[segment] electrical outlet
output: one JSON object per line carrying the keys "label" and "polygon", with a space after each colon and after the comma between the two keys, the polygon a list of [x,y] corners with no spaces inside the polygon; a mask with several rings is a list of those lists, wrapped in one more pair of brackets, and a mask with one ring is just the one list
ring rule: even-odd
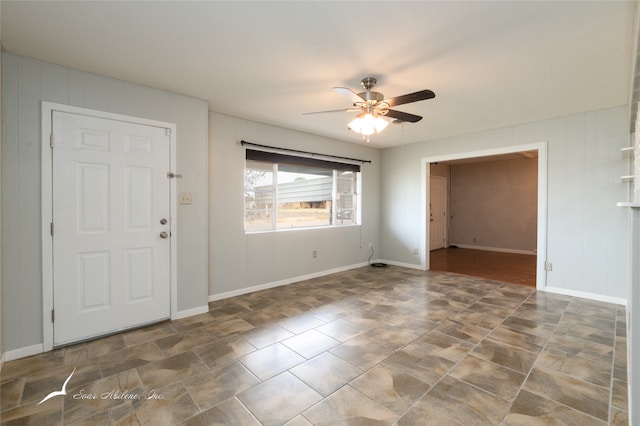
{"label": "electrical outlet", "polygon": [[419,256],[419,248],[414,248],[413,250],[413,254],[417,256],[418,254]]}
{"label": "electrical outlet", "polygon": [[312,255],[313,258],[317,258],[317,250],[313,250]]}
{"label": "electrical outlet", "polygon": [[373,244],[371,243],[370,242],[368,246],[370,250],[373,250]]}

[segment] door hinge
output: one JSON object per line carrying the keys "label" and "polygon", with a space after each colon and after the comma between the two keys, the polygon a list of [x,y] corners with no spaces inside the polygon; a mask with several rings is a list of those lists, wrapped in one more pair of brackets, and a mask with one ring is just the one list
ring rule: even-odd
{"label": "door hinge", "polygon": [[165,135],[167,136],[171,136],[172,133],[171,128],[165,128]]}
{"label": "door hinge", "polygon": [[51,321],[52,323],[55,322],[55,312],[53,308],[51,311]]}
{"label": "door hinge", "polygon": [[172,178],[182,178],[182,176],[183,175],[172,172],[167,172],[167,177],[171,179]]}
{"label": "door hinge", "polygon": [[50,233],[53,238],[54,235],[54,225],[52,221],[50,224]]}
{"label": "door hinge", "polygon": [[54,146],[54,135],[52,132],[50,135],[50,148],[53,148]]}

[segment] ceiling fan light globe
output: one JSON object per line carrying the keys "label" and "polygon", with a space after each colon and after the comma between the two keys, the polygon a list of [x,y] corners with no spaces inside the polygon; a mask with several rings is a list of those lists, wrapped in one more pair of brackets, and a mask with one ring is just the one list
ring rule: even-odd
{"label": "ceiling fan light globe", "polygon": [[375,133],[379,133],[383,131],[389,123],[380,117],[369,113],[364,114],[360,114],[348,124],[349,128],[357,133],[367,136],[371,135]]}

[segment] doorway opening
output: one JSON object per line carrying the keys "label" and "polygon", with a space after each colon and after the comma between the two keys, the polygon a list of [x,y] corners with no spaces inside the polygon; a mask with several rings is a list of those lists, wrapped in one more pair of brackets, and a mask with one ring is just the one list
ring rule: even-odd
{"label": "doorway opening", "polygon": [[[535,287],[542,290],[547,282],[544,267],[546,255],[546,142],[490,150],[470,152],[426,158],[423,165],[425,204],[424,221],[425,227],[423,264],[426,269],[441,270]],[[444,180],[445,195],[441,195]],[[437,221],[443,214],[445,220]]]}

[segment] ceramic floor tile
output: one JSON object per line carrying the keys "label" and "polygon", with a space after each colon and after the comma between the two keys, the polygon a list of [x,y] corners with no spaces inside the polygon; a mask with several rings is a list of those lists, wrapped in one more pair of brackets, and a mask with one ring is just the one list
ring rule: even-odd
{"label": "ceramic floor tile", "polygon": [[241,357],[238,360],[243,364],[254,374],[263,381],[268,379],[293,367],[305,361],[305,358],[280,343],[277,343],[265,348],[257,350]]}
{"label": "ceramic floor tile", "polygon": [[155,341],[165,356],[169,357],[192,349],[203,344],[203,343],[215,340],[214,336],[210,333],[204,332],[197,328],[196,331],[192,331],[184,332],[162,338]]}
{"label": "ceramic floor tile", "polygon": [[[178,424],[190,417],[199,413],[200,410],[182,384],[175,383],[168,386],[157,389],[150,390],[147,394],[141,395],[140,399],[131,401],[131,404],[121,404],[111,409],[110,415],[114,425],[136,425],[140,424],[159,425],[171,425]],[[92,422],[98,420],[91,417]]]}
{"label": "ceramic floor tile", "polygon": [[0,417],[3,425],[49,425],[54,426],[63,425],[63,406],[64,402],[59,398],[54,398],[40,405],[31,404],[4,411],[3,411]]}
{"label": "ceramic floor tile", "polygon": [[148,388],[155,389],[163,386],[189,377],[194,375],[198,375],[208,371],[207,366],[192,352],[185,352],[165,359],[151,362],[137,368],[139,375],[143,382]]}
{"label": "ceramic floor tile", "polygon": [[127,347],[124,337],[121,333],[116,335],[110,336],[81,344],[72,346],[65,349],[64,354],[64,361],[65,365],[76,365],[81,362],[103,355],[118,351]]}
{"label": "ceramic floor tile", "polygon": [[509,401],[514,399],[526,377],[526,375],[474,356],[469,355],[452,369],[448,374],[451,376],[476,386],[479,388]]}
{"label": "ceramic floor tile", "polygon": [[573,377],[604,387],[609,387],[611,379],[611,364],[605,364],[577,356],[567,355],[562,355],[549,351],[543,351],[537,361],[536,365],[550,370],[554,370]]}
{"label": "ceramic floor tile", "polygon": [[367,331],[369,328],[354,324],[346,319],[339,319],[325,324],[316,328],[316,330],[321,332],[340,341],[345,342]]}
{"label": "ceramic floor tile", "polygon": [[303,416],[315,426],[333,426],[338,424],[369,425],[389,425],[393,423],[398,416],[393,412],[382,405],[375,402],[360,392],[349,386],[344,386],[336,392],[304,412]]}
{"label": "ceramic floor tile", "polygon": [[255,328],[244,333],[243,333],[242,337],[252,345],[258,349],[263,348],[272,344],[294,336],[294,334],[286,329],[278,325],[270,325],[268,326]]}
{"label": "ceramic floor tile", "polygon": [[42,372],[37,374],[31,375],[25,379],[20,402],[21,405],[36,403],[42,400],[46,395],[55,390],[59,390],[64,382],[70,377],[68,384],[68,388],[81,386],[87,383],[93,382],[102,378],[102,376],[99,369],[89,361],[85,361],[74,366],[62,365],[56,368],[52,368],[48,373]]}
{"label": "ceramic floor tile", "polygon": [[385,347],[370,339],[362,336],[358,336],[344,343],[334,347],[328,350],[333,354],[363,369],[367,369],[372,367],[386,358],[393,353],[393,349]]}
{"label": "ceramic floor tile", "polygon": [[614,329],[608,330],[604,330],[570,322],[563,322],[557,325],[555,332],[556,335],[565,335],[575,337],[609,346],[614,345],[615,333]]}
{"label": "ceramic floor tile", "polygon": [[142,344],[142,343],[154,341],[160,338],[169,336],[177,333],[176,329],[172,326],[170,322],[166,321],[161,323],[142,328],[132,330],[123,333],[122,336],[125,342],[129,346],[134,346]]}
{"label": "ceramic floor tile", "polygon": [[302,314],[280,321],[279,325],[293,333],[298,334],[321,326],[325,324],[325,322],[318,318],[308,314]]}
{"label": "ceramic floor tile", "polygon": [[245,320],[241,318],[232,318],[221,321],[215,321],[203,327],[204,330],[209,331],[216,333],[221,337],[243,332],[253,329],[254,325],[250,324]]}
{"label": "ceramic floor tile", "polygon": [[489,330],[472,324],[463,324],[449,320],[445,320],[437,327],[434,330],[471,343],[479,343],[489,332]]}
{"label": "ceramic floor tile", "polygon": [[615,407],[624,410],[628,410],[628,396],[627,394],[628,382],[615,379],[612,382],[612,397],[611,404]]}
{"label": "ceramic floor tile", "polygon": [[509,409],[510,403],[500,398],[490,394],[462,381],[446,376],[419,400],[398,420],[397,424],[401,426],[411,426],[424,424],[426,418],[430,424],[436,425],[445,424],[470,425],[474,424],[481,425],[496,425],[500,423]]}
{"label": "ceramic floor tile", "polygon": [[609,390],[605,388],[567,376],[559,374],[554,374],[548,370],[534,367],[527,380],[523,388],[541,396],[563,404],[602,420],[608,420],[609,396]]}
{"label": "ceramic floor tile", "polygon": [[250,412],[239,402],[237,398],[231,398],[191,418],[182,424],[185,426],[220,425],[241,425],[252,426],[250,425],[260,426],[260,424]]}
{"label": "ceramic floor tile", "polygon": [[298,415],[283,425],[286,426],[315,426],[310,422],[302,415]]}
{"label": "ceramic floor tile", "polygon": [[429,330],[416,329],[414,328],[395,326],[384,326],[369,331],[363,334],[363,337],[365,337],[375,341],[379,344],[391,349],[396,350],[401,348],[412,342]]}
{"label": "ceramic floor tile", "polygon": [[228,336],[223,338],[214,340],[214,341],[197,347],[193,349],[194,353],[210,368],[227,364],[232,362],[239,357],[247,354],[257,349],[241,337],[237,336]]}
{"label": "ceramic floor tile", "polygon": [[569,312],[565,312],[561,322],[572,323],[576,323],[595,328],[598,328],[604,330],[610,330],[614,329],[616,322],[615,318],[611,318],[607,319],[596,316],[592,316],[580,313],[580,314]]}
{"label": "ceramic floor tile", "polygon": [[298,415],[321,400],[322,396],[289,372],[285,372],[249,389],[237,396],[242,402],[263,425],[278,425],[282,424]]}
{"label": "ceramic floor tile", "polygon": [[[165,322],[6,363],[0,375],[0,418],[2,424],[126,425],[137,424],[221,424],[228,425],[284,424],[291,426],[319,424],[370,425],[480,424],[531,425],[540,424],[619,425],[628,423],[626,309],[622,306],[537,291],[531,288],[455,274],[391,267],[379,269],[359,268],[209,303],[210,313]],[[58,390],[75,367],[66,396],[57,396],[38,406],[45,393]],[[148,394],[163,396],[147,399]]]}
{"label": "ceramic floor tile", "polygon": [[460,361],[474,346],[474,344],[439,332],[434,330],[417,339],[406,347],[404,350],[411,353],[438,356],[453,361]]}
{"label": "ceramic floor tile", "polygon": [[544,398],[523,389],[517,397],[502,424],[506,426],[525,426],[568,425],[595,426],[605,426],[607,422],[599,420],[580,411],[571,408],[567,406]]}
{"label": "ceramic floor tile", "polygon": [[154,342],[148,342],[104,355],[98,357],[94,359],[95,364],[99,366],[103,376],[107,377],[120,372],[128,370],[152,361],[161,360],[166,357]]}
{"label": "ceramic floor tile", "polygon": [[0,385],[0,412],[6,411],[6,410],[17,407],[20,402],[25,382],[25,378],[19,378],[6,381]]}
{"label": "ceramic floor tile", "polygon": [[628,412],[625,410],[621,410],[614,407],[611,409],[609,422],[609,426],[626,426],[630,425],[629,420]]}
{"label": "ceramic floor tile", "polygon": [[501,325],[512,330],[547,339],[555,329],[555,327],[547,324],[542,324],[532,320],[511,315],[503,321]]}
{"label": "ceramic floor tile", "polygon": [[[107,410],[122,404],[131,404],[131,399],[136,397],[141,398],[149,393],[152,389],[144,386],[136,370],[130,369],[109,377],[101,379],[89,384],[69,389],[67,397],[64,400],[64,416],[65,422],[72,422],[88,418]],[[42,405],[46,404],[54,400],[52,399]]]}
{"label": "ceramic floor tile", "polygon": [[409,375],[417,378],[430,385],[434,384],[450,370],[456,363],[450,360],[438,356],[425,354],[421,352],[419,346],[409,346],[399,351],[388,357],[381,365],[392,365],[394,371],[401,371]]}
{"label": "ceramic floor tile", "polygon": [[356,377],[362,374],[363,370],[352,364],[328,352],[322,354],[291,369],[290,372],[310,386],[317,392],[324,396],[328,395],[335,391]]}
{"label": "ceramic floor tile", "polygon": [[318,331],[314,330],[310,330],[282,341],[284,345],[306,358],[309,359],[331,348],[340,344],[341,342]]}
{"label": "ceramic floor tile", "polygon": [[541,351],[548,339],[546,338],[527,334],[523,332],[515,331],[503,326],[499,326],[489,334],[489,338],[495,341],[518,347],[527,351],[534,352],[536,353]]}
{"label": "ceramic floor tile", "polygon": [[431,387],[431,385],[406,372],[405,369],[398,366],[396,364],[384,362],[369,370],[351,382],[350,386],[359,391],[370,398],[375,402],[384,406],[396,414],[401,415],[420,397]]}
{"label": "ceramic floor tile", "polygon": [[546,347],[549,351],[558,352],[581,357],[598,362],[608,364],[612,363],[614,347],[609,345],[605,345],[587,340],[565,335],[555,335],[550,338]]}
{"label": "ceramic floor tile", "polygon": [[501,324],[503,320],[502,318],[487,314],[479,312],[472,312],[467,309],[463,311],[449,316],[448,319],[452,321],[465,324],[472,324],[486,329],[491,330]]}
{"label": "ceramic floor tile", "polygon": [[528,374],[538,357],[537,353],[530,352],[520,348],[488,339],[485,339],[473,349],[473,354],[479,357],[524,374]]}
{"label": "ceramic floor tile", "polygon": [[194,400],[200,408],[204,410],[214,406],[262,382],[241,364],[237,362],[232,363],[213,368],[209,371],[183,379],[182,382]]}

